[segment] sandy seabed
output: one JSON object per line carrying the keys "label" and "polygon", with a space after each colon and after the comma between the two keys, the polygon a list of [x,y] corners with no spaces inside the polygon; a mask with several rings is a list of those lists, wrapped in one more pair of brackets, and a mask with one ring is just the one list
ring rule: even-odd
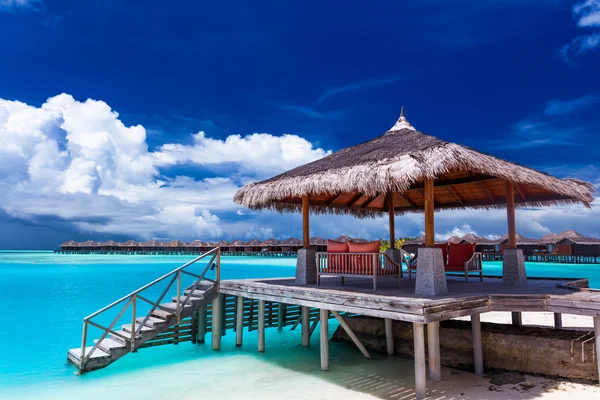
{"label": "sandy seabed", "polygon": [[[233,335],[224,336],[220,353],[210,351],[210,343],[193,347],[194,356],[183,361],[176,359],[165,361],[165,357],[173,358],[173,354],[158,347],[149,357],[137,358],[131,355],[107,369],[54,385],[45,385],[29,390],[9,393],[0,391],[0,399],[33,399],[68,400],[72,399],[183,400],[229,399],[233,400],[256,399],[387,399],[394,400],[414,398],[414,368],[412,359],[373,354],[373,359],[367,361],[351,344],[330,342],[331,368],[328,372],[320,372],[318,335],[313,335],[310,348],[299,347],[300,330],[279,332],[268,330],[265,354],[256,352],[256,332],[245,333],[243,348],[235,348]],[[427,399],[600,399],[600,386],[560,381],[525,375],[526,382],[499,386],[491,385],[489,377],[476,377],[473,373],[443,367],[441,382],[427,381]],[[554,317],[551,313],[523,313],[523,324],[552,326]],[[575,327],[587,329],[592,326],[592,318],[563,315],[564,328]],[[483,313],[482,321],[489,322],[510,323],[510,313]],[[336,327],[331,323],[330,335]]]}

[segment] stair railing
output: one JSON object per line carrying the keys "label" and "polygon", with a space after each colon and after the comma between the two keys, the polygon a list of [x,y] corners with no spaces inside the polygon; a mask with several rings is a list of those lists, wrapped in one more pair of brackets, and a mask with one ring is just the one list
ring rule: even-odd
{"label": "stair railing", "polygon": [[[220,248],[216,247],[185,264],[177,268],[93,313],[83,319],[83,332],[82,337],[79,370],[83,371],[86,363],[109,333],[130,343],[130,351],[135,350],[135,342],[143,327],[155,310],[160,309],[176,316],[179,323],[181,319],[181,312],[188,303],[193,292],[202,281],[210,281],[217,287],[220,280]],[[131,304],[132,312],[131,335],[127,337],[113,330],[114,327],[125,313]],[[91,320],[101,314],[124,302],[124,305],[108,327],[103,326]],[[141,295],[143,291],[170,278],[169,282],[157,300],[153,301]],[[177,298],[175,311],[161,306],[160,304],[175,282],[177,286]],[[89,324],[104,331],[90,351],[86,353],[87,334]],[[148,302],[152,306],[139,325],[136,321],[137,300]],[[196,278],[195,282],[187,289],[191,290],[181,302],[181,281],[183,273]],[[185,269],[208,256],[211,256],[202,273],[198,275]],[[216,268],[216,276],[215,280],[205,277],[208,270]]]}

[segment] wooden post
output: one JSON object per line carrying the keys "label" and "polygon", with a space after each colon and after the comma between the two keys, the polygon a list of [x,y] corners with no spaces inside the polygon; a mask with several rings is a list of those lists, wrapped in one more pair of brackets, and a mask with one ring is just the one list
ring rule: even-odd
{"label": "wooden post", "polygon": [[554,313],[554,321],[555,329],[561,329],[563,328],[562,319],[562,314],[560,313]]}
{"label": "wooden post", "polygon": [[514,187],[511,181],[505,181],[506,193],[506,205],[507,211],[508,233],[508,241],[505,248],[512,249],[516,249],[516,235],[515,212],[514,191]]}
{"label": "wooden post", "polygon": [[244,300],[243,296],[238,296],[236,306],[236,346],[241,348],[243,339],[243,320],[244,304]]}
{"label": "wooden post", "polygon": [[222,306],[222,296],[218,295],[212,300],[212,308],[211,313],[212,319],[211,323],[212,327],[212,350],[220,350],[221,337],[221,333],[222,323],[221,324],[222,314],[221,310]]}
{"label": "wooden post", "polygon": [[431,380],[436,381],[441,381],[441,362],[440,351],[439,328],[439,322],[433,322],[427,324],[427,332],[428,338],[427,342],[428,346],[429,368],[429,375]]}
{"label": "wooden post", "polygon": [[302,346],[307,348],[310,344],[310,308],[308,307],[302,306],[301,310],[302,328]]}
{"label": "wooden post", "polygon": [[303,249],[310,249],[309,236],[309,198],[307,195],[302,197],[302,201],[303,233]]}
{"label": "wooden post", "polygon": [[472,337],[473,343],[474,367],[476,376],[482,376],[484,372],[483,371],[483,359],[482,340],[481,331],[480,314],[473,314],[471,317]]}
{"label": "wooden post", "polygon": [[258,352],[264,352],[265,350],[265,300],[259,300],[258,309]]}
{"label": "wooden post", "polygon": [[328,324],[329,312],[328,310],[320,309],[320,347],[321,369],[323,371],[329,370],[330,363],[329,354]]}
{"label": "wooden post", "polygon": [[371,358],[370,354],[346,322],[339,314],[340,313],[336,311],[332,311],[332,313],[340,325],[345,331],[353,342],[359,349],[363,355],[367,358]]}
{"label": "wooden post", "polygon": [[205,343],[206,329],[206,306],[201,306],[198,311],[197,324],[197,343]]}
{"label": "wooden post", "polygon": [[387,318],[384,319],[385,328],[386,342],[386,346],[387,354],[389,355],[393,355],[394,353],[394,342],[392,320]]}
{"label": "wooden post", "polygon": [[599,377],[600,375],[600,317],[597,316],[593,318],[594,324],[595,344],[596,356],[596,360],[599,373]]}
{"label": "wooden post", "polygon": [[511,314],[512,320],[512,324],[516,326],[521,326],[522,324],[522,316],[521,312],[512,312]]}
{"label": "wooden post", "polygon": [[425,178],[424,183],[424,193],[425,229],[425,247],[433,247],[435,242],[434,235],[434,192],[433,179],[429,178]]}
{"label": "wooden post", "polygon": [[277,329],[280,333],[283,329],[284,323],[284,317],[285,319],[284,312],[284,304],[282,303],[278,303],[278,308],[277,325]]}
{"label": "wooden post", "polygon": [[192,344],[196,344],[197,342],[197,331],[198,321],[197,323],[198,317],[198,311],[196,311],[192,313],[191,318],[191,340]]}
{"label": "wooden post", "polygon": [[388,196],[388,204],[387,204],[389,216],[389,233],[390,247],[391,249],[395,249],[395,223],[394,208],[393,193],[389,193]]}
{"label": "wooden post", "polygon": [[426,395],[426,379],[425,356],[424,324],[413,323],[414,354],[415,366],[415,393],[417,399],[424,399]]}

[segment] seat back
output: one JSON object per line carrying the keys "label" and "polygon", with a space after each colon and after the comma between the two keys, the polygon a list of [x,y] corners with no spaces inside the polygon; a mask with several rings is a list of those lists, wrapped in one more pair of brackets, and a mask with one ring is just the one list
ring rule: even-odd
{"label": "seat back", "polygon": [[329,240],[327,242],[327,265],[326,272],[335,273],[343,273],[347,271],[348,267],[348,257],[346,254],[348,253],[349,249],[348,243]]}
{"label": "seat back", "polygon": [[464,263],[472,258],[475,251],[476,244],[457,244],[451,243],[449,246],[449,250],[447,268],[449,270],[456,270],[460,271],[464,270]]}
{"label": "seat back", "polygon": [[434,247],[442,249],[443,260],[444,262],[444,266],[447,266],[448,264],[448,243],[443,243],[439,244],[435,244]]}
{"label": "seat back", "polygon": [[[352,257],[353,262],[358,262],[358,273],[366,275],[373,275],[373,269],[375,266],[375,260],[376,258],[369,255],[360,255],[356,257]],[[372,242],[364,243],[359,243],[349,242],[348,244],[350,253],[374,253],[378,254],[380,251],[380,240]]]}

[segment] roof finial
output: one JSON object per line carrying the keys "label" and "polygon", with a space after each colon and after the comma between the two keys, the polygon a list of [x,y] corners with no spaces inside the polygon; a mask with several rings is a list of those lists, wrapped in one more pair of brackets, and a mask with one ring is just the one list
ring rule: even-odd
{"label": "roof finial", "polygon": [[401,112],[400,117],[404,117],[404,105],[402,105],[401,110]]}
{"label": "roof finial", "polygon": [[402,105],[401,109],[401,113],[399,118],[396,123],[386,134],[392,133],[398,131],[406,129],[416,131],[416,130],[406,119],[404,115],[404,105]]}

